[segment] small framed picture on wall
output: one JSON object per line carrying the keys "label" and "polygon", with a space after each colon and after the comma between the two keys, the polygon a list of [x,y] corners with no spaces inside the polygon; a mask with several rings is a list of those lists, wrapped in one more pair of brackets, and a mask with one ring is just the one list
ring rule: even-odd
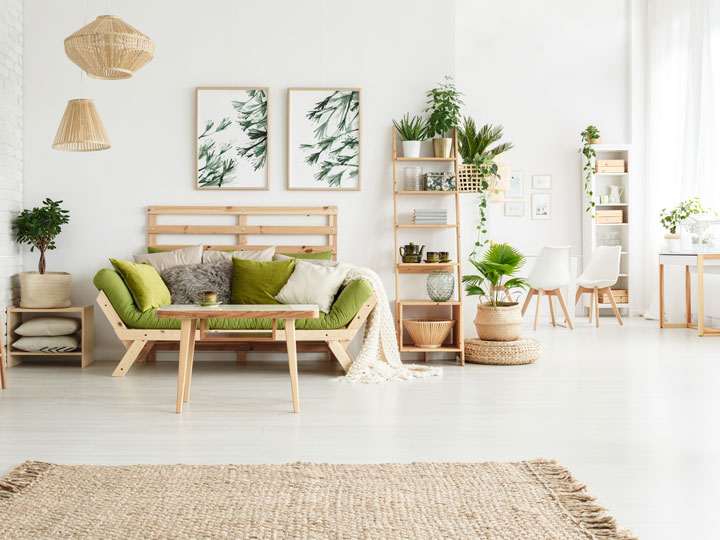
{"label": "small framed picture on wall", "polygon": [[510,178],[510,185],[509,189],[505,194],[505,198],[516,199],[522,199],[524,196],[524,171],[512,171]]}
{"label": "small framed picture on wall", "polygon": [[531,198],[531,217],[535,220],[551,220],[551,193],[532,193]]}
{"label": "small framed picture on wall", "polygon": [[524,217],[524,201],[506,201],[504,204],[504,215],[508,217]]}
{"label": "small framed picture on wall", "polygon": [[539,190],[550,190],[552,187],[552,176],[548,174],[544,174],[542,175],[533,175],[532,180],[532,188]]}

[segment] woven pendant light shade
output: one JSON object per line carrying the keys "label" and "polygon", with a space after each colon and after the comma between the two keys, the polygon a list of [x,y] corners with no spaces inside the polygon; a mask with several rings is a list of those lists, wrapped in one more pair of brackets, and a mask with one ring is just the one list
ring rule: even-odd
{"label": "woven pendant light shade", "polygon": [[89,77],[112,80],[129,78],[138,70],[152,60],[154,53],[154,44],[151,39],[134,28],[118,17],[110,15],[103,15],[66,38],[64,42],[66,54],[73,62],[86,72]]}
{"label": "woven pendant light shade", "polygon": [[52,148],[58,150],[83,152],[110,149],[110,143],[108,137],[93,101],[86,99],[75,99],[69,101],[57,132]]}

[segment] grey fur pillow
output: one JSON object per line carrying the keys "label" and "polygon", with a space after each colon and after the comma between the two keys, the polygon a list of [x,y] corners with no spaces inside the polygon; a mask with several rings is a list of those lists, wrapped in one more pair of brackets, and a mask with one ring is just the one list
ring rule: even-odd
{"label": "grey fur pillow", "polygon": [[218,302],[229,303],[231,296],[232,270],[232,261],[220,261],[215,263],[178,266],[164,270],[161,275],[163,280],[170,290],[173,304],[191,304],[198,303],[200,294],[207,291],[213,291],[217,293]]}

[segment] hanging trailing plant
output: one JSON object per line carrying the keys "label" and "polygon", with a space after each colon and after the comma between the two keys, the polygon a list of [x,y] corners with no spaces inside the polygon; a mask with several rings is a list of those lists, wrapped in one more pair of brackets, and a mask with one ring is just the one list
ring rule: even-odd
{"label": "hanging trailing plant", "polygon": [[597,127],[593,125],[589,125],[586,129],[581,132],[581,138],[583,143],[583,147],[580,151],[586,159],[584,166],[584,188],[587,200],[585,211],[591,213],[590,217],[595,218],[594,209],[596,204],[593,198],[594,193],[592,189],[592,181],[595,173],[594,164],[594,160],[596,157],[596,151],[591,145],[600,139],[600,133]]}
{"label": "hanging trailing plant", "polygon": [[670,210],[663,208],[660,213],[660,223],[669,233],[673,235],[677,234],[677,227],[691,216],[708,213],[712,213],[717,215],[713,210],[704,208],[700,202],[700,198],[696,197],[681,202],[674,208]]}
{"label": "hanging trailing plant", "polygon": [[477,153],[473,162],[477,170],[478,174],[481,180],[481,185],[478,191],[479,200],[478,207],[479,224],[477,226],[477,237],[474,245],[473,250],[470,254],[470,259],[474,259],[479,248],[485,246],[488,242],[486,237],[487,233],[487,208],[490,192],[490,185],[500,178],[498,166],[489,154],[482,155]]}

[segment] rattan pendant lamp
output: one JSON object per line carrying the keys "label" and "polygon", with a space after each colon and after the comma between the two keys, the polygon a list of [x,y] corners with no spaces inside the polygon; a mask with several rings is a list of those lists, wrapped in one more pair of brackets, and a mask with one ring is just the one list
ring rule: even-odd
{"label": "rattan pendant lamp", "polygon": [[105,129],[92,99],[82,99],[69,100],[51,148],[58,150],[81,152],[104,150],[110,148],[110,143]]}
{"label": "rattan pendant lamp", "polygon": [[88,24],[65,39],[64,44],[67,57],[82,69],[91,77],[101,79],[112,80],[129,78],[138,70],[152,60],[154,53],[154,44],[150,38],[116,16],[110,15],[101,15],[94,21]]}

